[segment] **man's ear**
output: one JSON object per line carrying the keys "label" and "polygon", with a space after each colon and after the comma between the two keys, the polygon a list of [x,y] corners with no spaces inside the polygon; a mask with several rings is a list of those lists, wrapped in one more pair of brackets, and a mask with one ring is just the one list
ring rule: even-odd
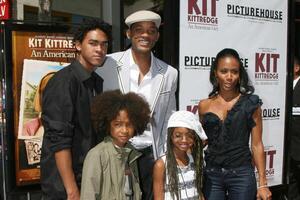
{"label": "man's ear", "polygon": [[156,43],[159,39],[160,35],[160,33],[158,32],[156,40]]}
{"label": "man's ear", "polygon": [[300,69],[300,65],[298,64],[296,64],[295,68],[297,73],[299,73]]}
{"label": "man's ear", "polygon": [[129,28],[126,32],[126,35],[128,39],[131,39],[131,33]]}
{"label": "man's ear", "polygon": [[82,47],[80,42],[78,41],[75,42],[75,47],[78,52],[82,51],[81,50],[81,46]]}

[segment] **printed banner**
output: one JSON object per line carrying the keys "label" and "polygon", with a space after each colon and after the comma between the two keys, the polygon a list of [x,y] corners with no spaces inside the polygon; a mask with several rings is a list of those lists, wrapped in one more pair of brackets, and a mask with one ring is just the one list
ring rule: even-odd
{"label": "printed banner", "polygon": [[60,33],[50,32],[39,32],[17,31],[12,31],[12,59],[14,107],[14,124],[15,146],[16,156],[15,160],[16,166],[16,185],[26,185],[39,182],[40,174],[39,164],[40,162],[40,150],[42,143],[42,139],[44,130],[40,119],[41,113],[41,96],[46,84],[55,72],[72,61],[76,56],[76,52],[73,43],[73,37],[69,34],[61,32]]}
{"label": "printed banner", "polygon": [[224,48],[232,48],[238,51],[242,59],[241,61],[246,68],[255,90],[255,94],[259,95],[263,102],[262,108],[263,122],[263,141],[265,146],[266,166],[266,171],[269,185],[275,185],[282,184],[283,166],[285,110],[285,95],[287,68],[286,64],[287,44],[287,1],[277,0],[264,1],[258,0],[229,0],[225,1],[209,0],[186,0],[180,2],[180,57],[179,64],[180,68],[179,105],[180,109],[193,111],[196,114],[199,100],[207,97],[212,88],[209,79],[210,66],[214,60],[217,53]]}

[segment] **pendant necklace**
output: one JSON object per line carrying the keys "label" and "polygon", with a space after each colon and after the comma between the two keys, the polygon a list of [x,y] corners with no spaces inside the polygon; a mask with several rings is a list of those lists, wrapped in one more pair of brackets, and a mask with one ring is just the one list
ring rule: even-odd
{"label": "pendant necklace", "polygon": [[[182,181],[183,183],[186,196],[187,199],[191,199],[190,198],[188,195],[187,189],[187,185],[184,179],[184,177],[182,173],[182,170],[180,166],[178,166],[178,167]],[[190,161],[189,164],[186,166],[187,168],[188,169],[190,165]],[[195,187],[194,190],[194,197],[196,197],[195,192]],[[181,190],[180,192],[180,197],[181,195]],[[194,180],[193,182],[195,183]]]}

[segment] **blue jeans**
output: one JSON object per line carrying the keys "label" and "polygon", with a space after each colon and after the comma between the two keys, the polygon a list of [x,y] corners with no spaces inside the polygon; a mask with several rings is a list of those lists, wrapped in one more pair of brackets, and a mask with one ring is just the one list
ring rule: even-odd
{"label": "blue jeans", "polygon": [[252,200],[256,199],[256,181],[255,177],[254,168],[250,165],[246,165],[248,166],[243,166],[235,168],[207,167],[204,170],[204,180],[205,178],[204,187],[204,195],[206,200],[222,200],[226,199],[233,200]]}

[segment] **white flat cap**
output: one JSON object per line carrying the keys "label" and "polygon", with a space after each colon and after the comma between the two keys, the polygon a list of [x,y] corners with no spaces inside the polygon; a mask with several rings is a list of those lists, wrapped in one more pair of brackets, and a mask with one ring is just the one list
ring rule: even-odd
{"label": "white flat cap", "polygon": [[181,127],[188,128],[195,131],[198,136],[203,140],[206,140],[207,138],[207,137],[197,116],[191,112],[187,111],[175,111],[170,117],[168,121],[168,125],[167,126],[168,128],[173,127]]}
{"label": "white flat cap", "polygon": [[133,24],[137,22],[148,21],[154,22],[157,28],[159,28],[161,22],[161,18],[158,14],[151,11],[146,10],[142,10],[133,13],[126,18],[125,22],[129,28],[132,24]]}

